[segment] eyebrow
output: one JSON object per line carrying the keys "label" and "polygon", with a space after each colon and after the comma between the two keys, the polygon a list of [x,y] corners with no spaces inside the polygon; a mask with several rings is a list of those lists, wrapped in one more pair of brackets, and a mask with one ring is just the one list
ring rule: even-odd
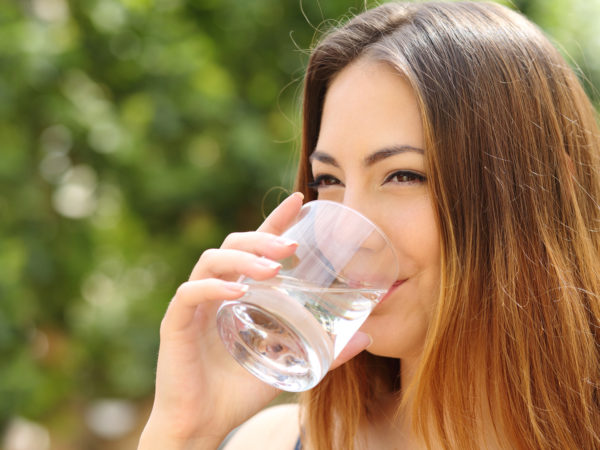
{"label": "eyebrow", "polygon": [[[398,154],[410,152],[415,152],[422,155],[424,154],[424,150],[420,148],[407,145],[401,145],[397,146],[393,146],[384,148],[376,151],[364,158],[363,164],[368,167],[382,160]],[[316,150],[310,155],[309,159],[311,163],[315,160],[319,161],[325,164],[331,165],[339,168],[340,166],[334,157],[323,151]]]}

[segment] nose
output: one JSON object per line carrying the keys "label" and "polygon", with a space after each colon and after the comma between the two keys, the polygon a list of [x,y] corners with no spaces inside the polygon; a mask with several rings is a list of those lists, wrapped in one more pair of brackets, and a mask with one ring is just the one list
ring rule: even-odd
{"label": "nose", "polygon": [[[381,230],[380,222],[380,218],[385,212],[380,210],[377,203],[377,200],[367,195],[363,190],[346,188],[342,204],[347,207],[359,213],[379,228]],[[369,248],[366,241],[365,246]]]}
{"label": "nose", "polygon": [[369,199],[368,195],[351,195],[345,195],[342,202],[343,208],[329,208],[325,206],[316,212],[316,225],[315,234],[320,251],[329,263],[330,267],[344,279],[357,285],[384,286],[391,284],[395,279],[397,267],[394,250],[376,222],[372,220],[372,212],[378,209],[376,205],[372,205],[373,198]]}
{"label": "nose", "polygon": [[[347,256],[338,260],[337,255],[334,260],[339,262],[333,265],[343,279],[353,286],[389,287],[396,279],[397,271],[396,261],[393,247],[379,226],[366,214],[364,207],[357,207],[357,203],[349,203],[343,202],[344,206],[359,213],[360,216],[353,213],[342,214],[338,217],[333,226],[331,239],[332,249],[339,254],[343,248],[348,250]],[[369,224],[364,221],[365,217]]]}
{"label": "nose", "polygon": [[[342,204],[352,210],[357,212],[371,223],[381,232],[382,229],[378,222],[379,213],[376,201],[357,189],[354,190],[346,188],[343,199]],[[355,218],[349,214],[342,214],[336,219],[332,225],[334,232],[333,234],[335,242],[343,244],[345,242],[357,242],[357,230],[365,228],[360,225],[363,219]],[[365,234],[359,249],[366,251],[368,250],[379,251],[386,244],[378,232],[371,232]]]}

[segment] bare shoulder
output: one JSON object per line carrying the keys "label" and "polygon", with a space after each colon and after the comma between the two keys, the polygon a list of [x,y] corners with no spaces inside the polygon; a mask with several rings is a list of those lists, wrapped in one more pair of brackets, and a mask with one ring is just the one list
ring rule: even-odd
{"label": "bare shoulder", "polygon": [[262,450],[293,450],[300,433],[299,418],[299,406],[296,404],[283,404],[267,408],[257,414],[242,425],[239,428],[225,447],[225,450],[250,449],[256,448]]}

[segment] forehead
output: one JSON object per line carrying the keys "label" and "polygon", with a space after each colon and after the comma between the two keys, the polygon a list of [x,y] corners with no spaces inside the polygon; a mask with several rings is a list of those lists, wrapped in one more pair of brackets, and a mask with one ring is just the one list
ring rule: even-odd
{"label": "forehead", "polygon": [[343,69],[332,81],[325,96],[319,134],[315,150],[335,154],[350,152],[364,155],[380,149],[401,145],[423,148],[422,124],[417,101],[412,88],[405,78],[386,63],[360,58]]}

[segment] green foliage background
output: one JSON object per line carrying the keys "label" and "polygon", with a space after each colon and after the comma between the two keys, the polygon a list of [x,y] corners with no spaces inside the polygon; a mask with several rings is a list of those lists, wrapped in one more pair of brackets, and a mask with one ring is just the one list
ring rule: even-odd
{"label": "green foliage background", "polygon": [[[203,249],[217,246],[230,231],[253,229],[292,185],[299,138],[299,98],[303,68],[317,28],[324,29],[349,12],[362,11],[365,3],[359,0],[85,0],[25,0],[0,2],[0,430],[16,415],[43,424],[65,448],[112,448],[110,442],[98,443],[85,433],[78,418],[85,405],[97,398],[123,398],[142,406],[152,395],[159,322],[176,286],[184,281]],[[593,86],[600,86],[599,1],[579,0],[521,0],[511,4],[540,24],[580,68],[586,89],[597,103]]]}

